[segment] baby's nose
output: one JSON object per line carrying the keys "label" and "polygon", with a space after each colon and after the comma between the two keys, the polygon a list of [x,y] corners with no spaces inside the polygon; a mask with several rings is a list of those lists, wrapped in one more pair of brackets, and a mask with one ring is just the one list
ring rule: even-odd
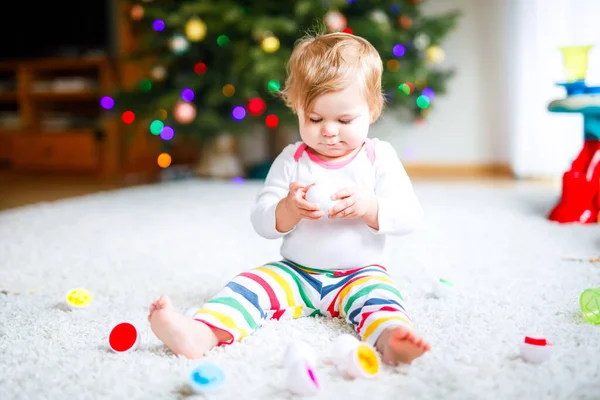
{"label": "baby's nose", "polygon": [[324,124],[322,128],[322,135],[326,137],[330,137],[337,136],[338,132],[338,129],[332,124]]}

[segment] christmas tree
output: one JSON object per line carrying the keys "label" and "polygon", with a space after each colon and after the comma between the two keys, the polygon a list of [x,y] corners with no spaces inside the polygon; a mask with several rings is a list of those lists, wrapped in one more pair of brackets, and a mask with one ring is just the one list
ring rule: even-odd
{"label": "christmas tree", "polygon": [[239,133],[248,132],[252,124],[263,124],[270,128],[281,126],[296,127],[298,122],[277,95],[286,77],[286,65],[296,41],[307,33],[344,31],[368,39],[379,51],[384,63],[383,87],[387,103],[387,112],[408,112],[413,119],[425,118],[433,107],[435,96],[444,94],[452,72],[439,66],[445,55],[440,43],[456,25],[459,13],[455,11],[436,16],[422,15],[423,0],[153,0],[128,1],[127,6],[128,17],[133,20],[135,37],[139,44],[139,51],[131,55],[134,60],[152,60],[146,75],[135,87],[102,99],[102,107],[116,110],[125,124],[145,123],[151,134],[158,135],[167,142],[176,134],[190,134],[206,140],[222,132]]}

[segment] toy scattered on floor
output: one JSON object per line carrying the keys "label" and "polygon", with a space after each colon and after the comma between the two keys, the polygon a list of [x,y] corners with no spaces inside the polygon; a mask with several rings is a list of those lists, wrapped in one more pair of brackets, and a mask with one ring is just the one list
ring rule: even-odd
{"label": "toy scattered on floor", "polygon": [[308,396],[317,394],[320,389],[319,381],[315,372],[315,368],[306,361],[297,361],[287,368],[287,377],[286,386],[291,393],[302,396]]}
{"label": "toy scattered on floor", "polygon": [[520,346],[521,355],[524,360],[531,363],[538,364],[542,363],[546,361],[551,357],[553,350],[552,344],[548,343],[546,339],[540,336],[526,336]]}
{"label": "toy scattered on floor", "polygon": [[450,281],[444,278],[440,278],[433,283],[432,291],[434,296],[438,298],[446,298],[454,293],[454,284]]}
{"label": "toy scattered on floor", "polygon": [[127,322],[123,322],[116,325],[111,331],[108,338],[109,347],[116,353],[122,353],[130,351],[136,348],[139,342],[139,335],[137,330],[133,324]]}
{"label": "toy scattered on floor", "polygon": [[68,306],[74,309],[79,308],[84,308],[90,305],[92,301],[92,297],[91,293],[87,290],[82,288],[77,288],[69,291],[65,296],[66,300]]}
{"label": "toy scattered on floor", "polygon": [[324,183],[317,182],[314,186],[310,187],[306,194],[306,198],[308,202],[314,203],[319,205],[321,212],[322,210],[325,214],[323,218],[327,218],[329,209],[334,205],[336,201],[332,200],[332,196],[336,191],[330,186]]}
{"label": "toy scattered on floor", "polygon": [[295,341],[289,345],[284,355],[283,363],[287,370],[286,383],[287,388],[291,393],[302,396],[307,396],[314,395],[319,392],[320,388],[319,381],[316,372],[317,356],[313,348],[304,342],[300,341]]}
{"label": "toy scattered on floor", "polygon": [[566,89],[566,97],[555,99],[548,104],[548,111],[555,113],[581,114],[583,118],[582,129],[582,147],[577,155],[571,163],[569,170],[564,172],[562,178],[562,192],[558,202],[547,216],[549,220],[561,223],[600,223],[600,200],[599,194],[600,165],[597,161],[600,156],[600,86],[588,86],[586,79],[588,64],[588,53],[592,46],[587,45],[579,46],[559,47],[563,55],[563,61],[566,74],[566,81],[556,83]]}
{"label": "toy scattered on floor", "polygon": [[595,288],[590,288],[583,291],[580,297],[580,307],[583,315],[586,320],[591,323],[596,325],[600,324],[600,287]]}
{"label": "toy scattered on floor", "polygon": [[305,342],[301,341],[294,341],[288,346],[286,351],[284,355],[284,365],[289,368],[294,364],[298,362],[304,362],[308,363],[311,367],[315,368],[317,363],[317,357],[316,353],[312,347]]}
{"label": "toy scattered on floor", "polygon": [[208,362],[203,362],[196,365],[191,371],[188,377],[188,384],[195,393],[199,394],[209,392],[217,391],[223,386],[225,378],[224,372],[220,368],[213,364]]}
{"label": "toy scattered on floor", "polygon": [[332,348],[332,360],[339,370],[347,377],[352,379],[359,378],[372,378],[377,375],[380,370],[381,361],[379,355],[373,346],[365,342],[361,341],[355,337],[349,334],[344,334],[339,336],[334,340]]}

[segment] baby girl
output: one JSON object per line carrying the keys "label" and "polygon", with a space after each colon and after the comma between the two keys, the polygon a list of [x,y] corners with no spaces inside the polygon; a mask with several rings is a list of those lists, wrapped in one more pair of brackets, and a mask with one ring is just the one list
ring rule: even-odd
{"label": "baby girl", "polygon": [[[301,142],[288,145],[274,161],[251,213],[251,221],[257,233],[267,239],[282,239],[281,259],[241,273],[229,282],[191,318],[176,311],[168,297],[162,296],[150,306],[149,320],[154,333],[173,353],[197,359],[215,346],[230,344],[249,335],[269,320],[310,316],[341,318],[353,325],[361,339],[375,346],[388,364],[409,363],[429,350],[430,345],[416,333],[402,295],[386,270],[384,255],[386,235],[402,235],[413,231],[422,220],[422,209],[407,175],[393,147],[385,141],[367,138],[369,128],[380,116],[384,103],[381,87],[382,61],[376,49],[365,39],[347,33],[331,33],[303,39],[296,45],[288,64],[288,77],[281,96],[298,117]],[[307,193],[315,185],[331,189],[332,207],[320,210],[319,204],[307,201]]]}

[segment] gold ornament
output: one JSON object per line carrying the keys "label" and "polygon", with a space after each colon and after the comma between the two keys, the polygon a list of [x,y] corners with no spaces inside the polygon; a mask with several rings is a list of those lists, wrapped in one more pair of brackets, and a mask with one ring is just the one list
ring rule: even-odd
{"label": "gold ornament", "polygon": [[196,115],[196,108],[194,104],[188,102],[182,101],[178,101],[175,105],[173,111],[173,115],[176,121],[182,124],[189,124],[195,119]]}
{"label": "gold ornament", "polygon": [[395,72],[399,71],[400,67],[400,62],[397,60],[394,59],[387,61],[386,65],[389,71],[394,72]]}
{"label": "gold ornament", "polygon": [[280,43],[278,38],[274,36],[271,36],[264,38],[261,43],[261,45],[264,51],[268,53],[273,53],[277,51],[279,49]]}
{"label": "gold ornament", "polygon": [[225,84],[222,90],[224,96],[229,97],[233,96],[235,93],[235,87],[231,84]]}
{"label": "gold ornament", "polygon": [[427,48],[424,53],[426,61],[431,64],[438,64],[443,62],[445,58],[445,54],[444,50],[440,47],[436,45],[432,45]]}
{"label": "gold ornament", "polygon": [[201,41],[205,38],[207,31],[207,27],[204,21],[197,17],[193,17],[188,20],[185,26],[185,32],[186,36],[190,41],[195,42]]}

